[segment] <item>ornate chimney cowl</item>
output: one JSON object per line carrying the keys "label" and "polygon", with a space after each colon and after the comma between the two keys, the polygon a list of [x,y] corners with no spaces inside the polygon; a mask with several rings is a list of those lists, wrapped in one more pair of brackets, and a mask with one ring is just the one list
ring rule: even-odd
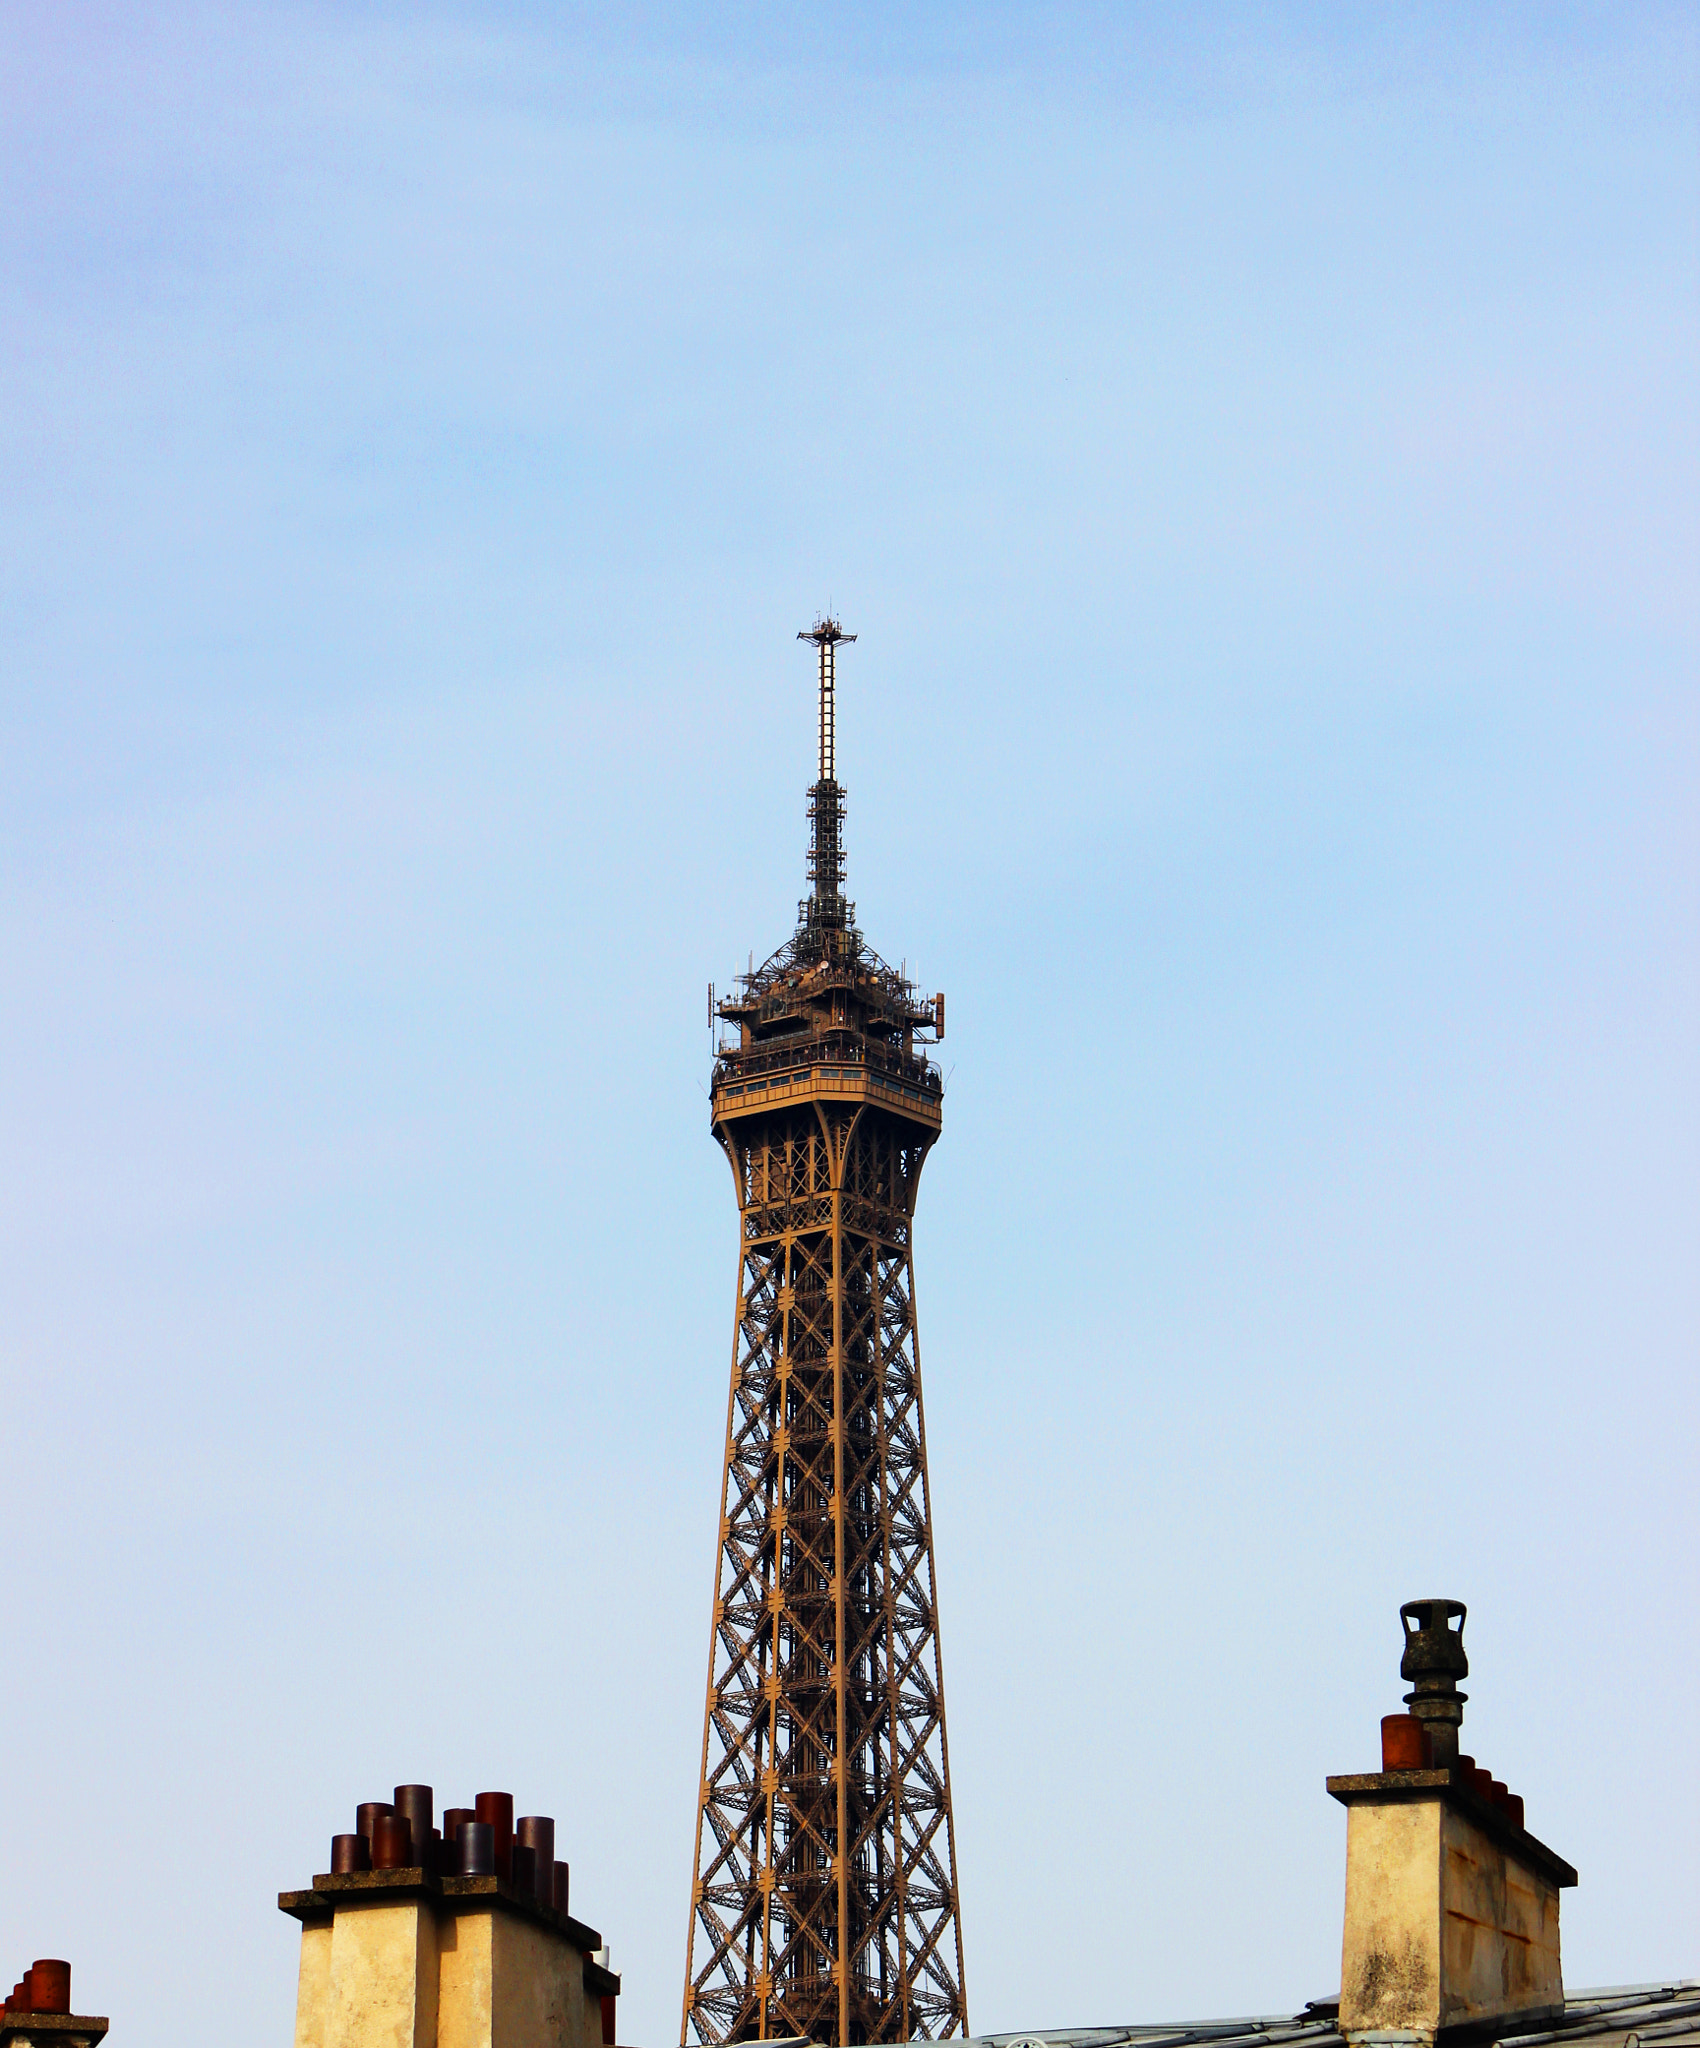
{"label": "ornate chimney cowl", "polygon": [[1468,1675],[1470,1665],[1461,1640],[1467,1609],[1463,1602],[1445,1598],[1429,1598],[1405,1602],[1399,1610],[1406,1637],[1399,1675],[1414,1686],[1404,1698],[1413,1715],[1423,1723],[1429,1739],[1433,1763],[1438,1767],[1455,1763],[1459,1754],[1459,1731],[1467,1695],[1458,1690],[1458,1680]]}

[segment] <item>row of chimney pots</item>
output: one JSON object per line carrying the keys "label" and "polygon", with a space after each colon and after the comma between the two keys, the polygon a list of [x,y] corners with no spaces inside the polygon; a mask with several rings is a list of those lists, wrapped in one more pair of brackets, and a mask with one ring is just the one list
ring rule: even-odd
{"label": "row of chimney pots", "polygon": [[364,1802],[357,1807],[356,1832],[332,1836],[331,1868],[334,1875],[374,1870],[422,1868],[428,1876],[498,1876],[564,1915],[568,1910],[569,1866],[555,1859],[555,1822],[548,1816],[515,1817],[513,1795],[501,1792],[478,1793],[473,1809],[445,1808],[440,1829],[434,1823],[434,1792],[429,1785],[396,1786],[392,1802]]}
{"label": "row of chimney pots", "polygon": [[71,2012],[70,1993],[71,1964],[61,1959],[38,1959],[15,1986],[4,2002],[4,2010],[8,2012],[67,2014]]}
{"label": "row of chimney pots", "polygon": [[[1393,1714],[1381,1719],[1382,1770],[1389,1773],[1434,1768],[1436,1761],[1430,1733],[1424,1722],[1413,1714]],[[1506,1785],[1475,1764],[1473,1757],[1459,1754],[1455,1764],[1466,1784],[1477,1796],[1501,1809],[1519,1828],[1525,1826],[1523,1796],[1510,1793]]]}

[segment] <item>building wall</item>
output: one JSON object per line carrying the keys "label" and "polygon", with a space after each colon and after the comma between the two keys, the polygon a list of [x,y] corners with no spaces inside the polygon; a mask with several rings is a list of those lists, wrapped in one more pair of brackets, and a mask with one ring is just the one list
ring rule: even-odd
{"label": "building wall", "polygon": [[298,1998],[294,2048],[323,2048],[329,1992],[333,1929],[331,1922],[303,1926],[298,1981]]}
{"label": "building wall", "polygon": [[1443,2027],[1562,2005],[1557,1888],[1496,1844],[1466,1815],[1438,1799],[1354,1802],[1349,1808],[1346,1903],[1342,1961],[1341,2029],[1349,2034],[1384,2029],[1410,2030],[1431,2037]]}
{"label": "building wall", "polygon": [[1556,1887],[1502,1851],[1466,1817],[1446,1807],[1443,1832],[1445,1920],[1443,1934],[1443,2002],[1440,2023],[1562,2004],[1563,1997],[1559,1944],[1559,1901]]}
{"label": "building wall", "polygon": [[1441,1865],[1441,1805],[1435,1801],[1353,1804],[1348,1810],[1347,1878],[1342,1963],[1341,2030],[1405,2029],[1433,2033],[1439,2025],[1441,1968],[1439,1900]]}
{"label": "building wall", "polygon": [[330,1963],[322,2040],[311,2048],[436,2048],[438,1938],[433,1912],[428,1902],[407,1900],[390,1903],[351,1904],[338,1909],[331,1928]]}
{"label": "building wall", "polygon": [[583,1954],[559,1933],[510,1912],[489,1909],[446,1912],[428,1899],[393,1902],[339,1901],[333,1921],[303,1926],[295,2048],[602,2048],[601,2001],[585,1989]]}

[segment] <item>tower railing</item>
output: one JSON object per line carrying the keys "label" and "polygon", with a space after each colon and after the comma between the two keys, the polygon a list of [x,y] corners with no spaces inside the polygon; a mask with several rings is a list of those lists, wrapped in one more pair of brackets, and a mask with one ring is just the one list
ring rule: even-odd
{"label": "tower railing", "polygon": [[875,1073],[888,1074],[942,1091],[942,1081],[937,1066],[923,1056],[882,1048],[852,1034],[827,1034],[800,1038],[793,1044],[761,1049],[721,1048],[716,1057],[716,1077],[748,1078],[752,1075],[807,1068],[818,1064],[859,1065]]}

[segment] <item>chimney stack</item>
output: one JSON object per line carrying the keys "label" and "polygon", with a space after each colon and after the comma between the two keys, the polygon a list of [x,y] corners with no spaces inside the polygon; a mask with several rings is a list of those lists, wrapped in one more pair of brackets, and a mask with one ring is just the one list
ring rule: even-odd
{"label": "chimney stack", "polygon": [[1428,2048],[1460,2031],[1513,2019],[1525,2027],[1562,2012],[1564,2002],[1559,1949],[1559,1890],[1577,1884],[1576,1870],[1524,1829],[1522,1800],[1458,1749],[1464,1702],[1457,1682],[1469,1672],[1461,1637],[1467,1609],[1457,1600],[1423,1598],[1400,1608],[1406,1638],[1400,1673],[1413,1687],[1405,1697],[1410,1713],[1383,1718],[1381,1771],[1327,1779],[1327,1790],[1349,1808],[1340,2026],[1351,2048]]}
{"label": "chimney stack", "polygon": [[398,1785],[394,1801],[361,1804],[355,1834],[332,1836],[331,1871],[314,1878],[311,1890],[281,1894],[279,1906],[302,1924],[295,2048],[605,2048],[611,2041],[621,1979],[610,1969],[601,1936],[566,1912],[567,1865],[556,1861],[554,1821],[529,1814],[515,1828],[510,1794],[480,1793],[473,1808],[446,1807],[438,1854],[430,1786]]}
{"label": "chimney stack", "polygon": [[105,2017],[74,2015],[71,2009],[71,1963],[62,1959],[39,1958],[22,1975],[0,2011],[0,2048],[99,2048],[109,2024]]}

